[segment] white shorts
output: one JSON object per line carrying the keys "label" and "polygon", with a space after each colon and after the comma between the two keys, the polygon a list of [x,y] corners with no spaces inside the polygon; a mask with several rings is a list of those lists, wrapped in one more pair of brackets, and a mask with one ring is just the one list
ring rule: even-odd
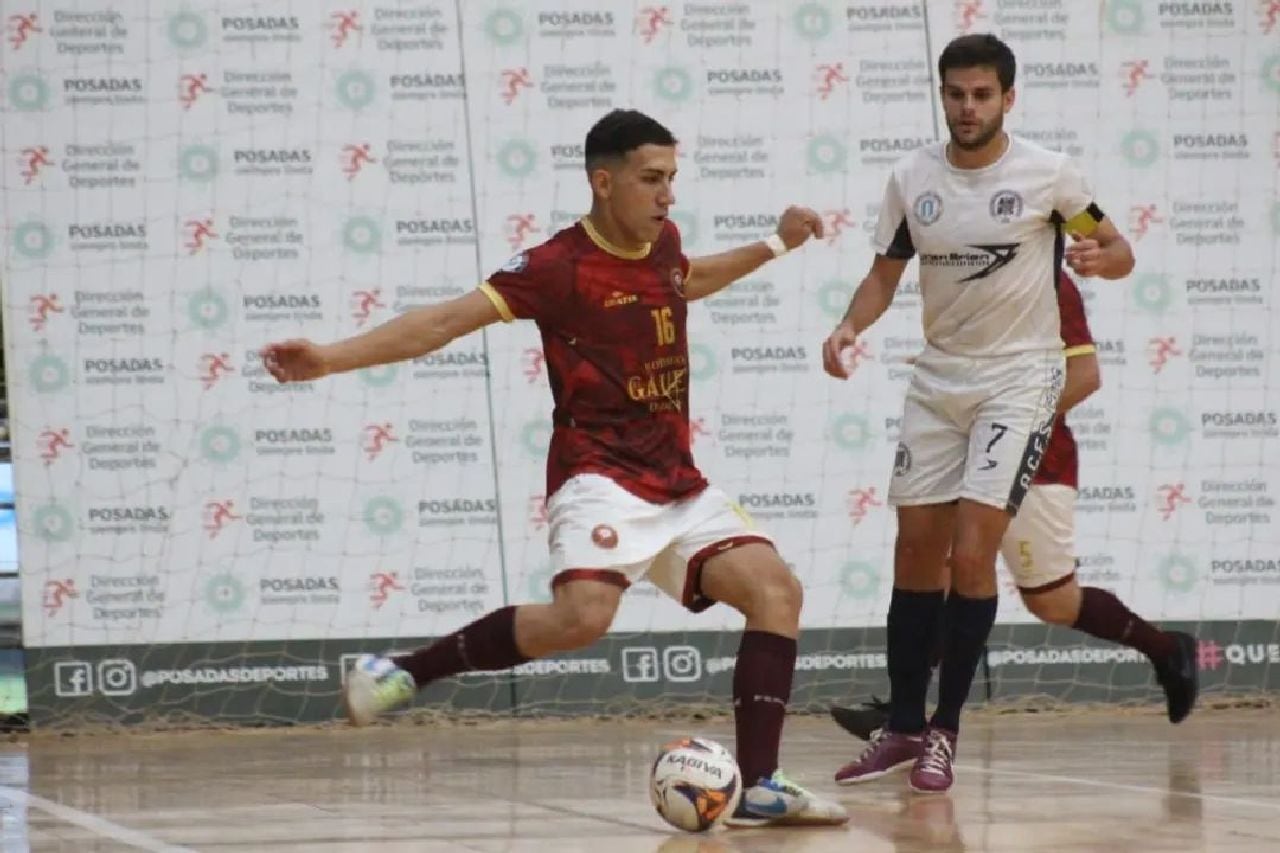
{"label": "white shorts", "polygon": [[701,593],[700,575],[707,558],[747,543],[773,544],[772,540],[755,528],[752,519],[720,489],[710,486],[691,498],[667,504],[656,504],[645,501],[602,475],[584,474],[573,477],[561,486],[548,502],[549,538],[553,575],[552,588],[568,580],[586,578],[612,583],[624,589],[644,577],[692,611],[699,612],[716,603]]}
{"label": "white shorts", "polygon": [[1011,520],[1001,543],[1001,552],[1007,567],[1020,591],[1033,594],[1047,592],[1067,582],[1076,572],[1076,558],[1074,548],[1074,515],[1077,492],[1071,486],[1056,484],[1038,484],[1031,487],[1016,516]]}
{"label": "white shorts", "polygon": [[1061,351],[1023,353],[1006,357],[975,358],[946,355],[930,348],[917,361],[905,400],[901,431],[888,498],[891,505],[903,506],[945,503],[964,498],[1016,513],[1044,454],[1064,379],[1064,359]]}

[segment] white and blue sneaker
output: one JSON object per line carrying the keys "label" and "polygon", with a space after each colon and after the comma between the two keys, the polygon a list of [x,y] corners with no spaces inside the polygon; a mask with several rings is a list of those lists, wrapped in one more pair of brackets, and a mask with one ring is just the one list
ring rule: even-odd
{"label": "white and blue sneaker", "polygon": [[366,726],[373,722],[377,717],[412,701],[417,689],[411,675],[393,662],[390,658],[365,653],[359,656],[346,677],[343,699],[348,719],[353,726]]}
{"label": "white and blue sneaker", "polygon": [[842,825],[849,820],[848,812],[840,804],[810,792],[787,778],[780,769],[770,777],[761,779],[752,787],[745,789],[736,810],[726,821],[728,826],[745,827],[776,825]]}

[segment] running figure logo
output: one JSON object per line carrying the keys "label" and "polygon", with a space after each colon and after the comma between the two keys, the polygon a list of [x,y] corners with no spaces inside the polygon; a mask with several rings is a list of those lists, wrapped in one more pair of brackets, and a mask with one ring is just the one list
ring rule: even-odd
{"label": "running figure logo", "polygon": [[30,38],[31,33],[44,32],[38,26],[38,17],[36,13],[24,14],[16,14],[9,16],[8,21],[10,32],[9,42],[15,51],[21,48]]}
{"label": "running figure logo", "polygon": [[222,376],[234,371],[234,367],[230,363],[230,355],[226,352],[219,354],[205,354],[201,356],[199,363],[201,372],[199,376],[204,390],[208,390],[218,383]]}
{"label": "running figure logo", "polygon": [[817,89],[820,99],[827,100],[839,83],[847,83],[850,79],[845,75],[842,61],[830,64],[822,64],[817,66],[818,85]]}
{"label": "running figure logo", "polygon": [[1158,375],[1174,356],[1183,355],[1177,346],[1175,337],[1156,337],[1149,340],[1150,359],[1149,363],[1154,373]]}
{"label": "running figure logo", "polygon": [[64,313],[64,308],[60,305],[58,294],[37,294],[29,298],[29,322],[33,330],[38,332],[44,330],[48,322],[50,313]]}
{"label": "running figure logo", "polygon": [[663,28],[674,24],[667,6],[653,7],[649,6],[641,9],[637,18],[637,31],[645,44],[650,44]]}
{"label": "running figure logo", "polygon": [[46,581],[43,588],[42,603],[48,617],[57,614],[68,599],[80,598],[73,579],[53,580]]}
{"label": "running figure logo", "polygon": [[378,162],[371,156],[371,143],[365,143],[345,145],[342,150],[341,159],[343,172],[347,177],[349,181],[354,179],[362,170],[363,164]]}
{"label": "running figure logo", "polygon": [[213,91],[207,84],[208,80],[206,73],[182,75],[179,82],[179,99],[184,111],[189,110],[202,93]]}
{"label": "running figure logo", "polygon": [[204,528],[209,534],[210,539],[216,538],[230,521],[238,520],[242,517],[234,513],[234,500],[212,501],[205,504],[204,511],[205,520]]}
{"label": "running figure logo", "polygon": [[381,289],[376,288],[366,291],[356,291],[353,295],[352,300],[354,305],[352,315],[356,322],[357,327],[362,327],[370,318],[375,308],[383,308],[387,306],[380,302]]}
{"label": "running figure logo", "polygon": [[1161,501],[1158,510],[1163,521],[1168,521],[1176,512],[1181,505],[1191,503],[1191,499],[1185,494],[1185,485],[1181,483],[1161,485],[1158,489]]}
{"label": "running figure logo", "polygon": [[393,434],[393,426],[390,422],[379,425],[374,423],[363,428],[364,440],[361,447],[368,455],[368,460],[371,461],[379,456],[388,442],[399,442]]}
{"label": "running figure logo", "polygon": [[25,184],[30,185],[40,174],[43,166],[53,166],[52,161],[48,159],[49,149],[45,146],[35,146],[22,149],[20,160],[22,167],[20,174]]}
{"label": "running figure logo", "polygon": [[58,430],[46,429],[39,434],[38,443],[40,450],[40,456],[47,468],[60,457],[60,450],[75,448],[70,441],[70,429],[63,428]]}
{"label": "running figure logo", "polygon": [[354,10],[343,12],[335,12],[329,17],[333,23],[332,43],[335,48],[339,48],[343,46],[352,32],[359,32],[363,30],[358,22],[359,12]]}
{"label": "running figure logo", "polygon": [[194,255],[206,248],[206,239],[215,239],[219,236],[213,231],[213,218],[187,220],[183,225],[188,233],[184,247],[188,249],[188,255]]}
{"label": "running figure logo", "polygon": [[521,89],[531,87],[533,82],[528,70],[522,67],[517,69],[509,69],[501,71],[501,96],[504,102],[509,105],[515,101]]}
{"label": "running figure logo", "polygon": [[393,591],[403,591],[404,587],[399,583],[398,572],[376,572],[370,575],[371,594],[370,599],[374,609],[380,609],[389,598]]}

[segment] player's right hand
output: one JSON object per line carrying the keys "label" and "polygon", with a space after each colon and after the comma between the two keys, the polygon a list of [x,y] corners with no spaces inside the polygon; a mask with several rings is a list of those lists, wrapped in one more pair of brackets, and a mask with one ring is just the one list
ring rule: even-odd
{"label": "player's right hand", "polygon": [[322,347],[306,339],[291,339],[285,341],[266,345],[259,352],[266,370],[280,383],[315,380],[328,374],[328,368]]}
{"label": "player's right hand", "polygon": [[823,347],[823,366],[827,374],[837,379],[847,379],[850,374],[844,355],[845,351],[855,345],[858,335],[856,331],[846,323],[841,323],[826,340]]}

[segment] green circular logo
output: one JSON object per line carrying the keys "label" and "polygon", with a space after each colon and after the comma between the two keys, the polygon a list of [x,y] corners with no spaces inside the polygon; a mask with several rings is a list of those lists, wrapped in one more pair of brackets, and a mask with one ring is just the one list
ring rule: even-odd
{"label": "green circular logo", "polygon": [[1174,298],[1173,290],[1166,276],[1155,273],[1146,273],[1135,277],[1130,291],[1135,306],[1150,313],[1161,314],[1167,311],[1170,307]]}
{"label": "green circular logo", "polygon": [[205,330],[213,330],[222,326],[229,317],[229,308],[225,299],[215,291],[211,289],[206,289],[193,294],[188,304],[188,314],[191,321],[198,327]]}
{"label": "green circular logo", "polygon": [[696,216],[689,212],[681,210],[677,211],[670,211],[668,215],[670,220],[674,222],[681,236],[681,243],[684,248],[690,247],[696,244],[699,238],[699,230]]}
{"label": "green circular logo", "polygon": [[508,177],[513,178],[523,178],[533,173],[537,164],[536,149],[528,142],[521,139],[511,139],[501,145],[496,154],[497,167]]}
{"label": "green circular logo", "polygon": [[867,419],[861,415],[853,414],[844,414],[834,419],[831,429],[831,437],[836,444],[843,449],[850,451],[860,451],[866,448],[873,436]]}
{"label": "green circular logo", "polygon": [[193,12],[185,11],[170,16],[167,27],[167,31],[170,42],[174,47],[184,50],[192,50],[200,48],[206,43],[208,34],[207,27],[203,19]]}
{"label": "green circular logo", "polygon": [[1153,442],[1167,446],[1176,446],[1186,442],[1191,431],[1191,426],[1186,417],[1182,412],[1174,408],[1162,407],[1151,412],[1148,423],[1148,428]]}
{"label": "green circular logo", "polygon": [[373,102],[376,92],[376,85],[373,77],[367,72],[360,70],[349,70],[338,77],[336,84],[336,95],[340,103],[349,110],[357,111],[369,106]]}
{"label": "green circular logo", "polygon": [[1196,585],[1198,578],[1198,570],[1194,561],[1187,557],[1175,554],[1167,556],[1161,563],[1158,569],[1159,579],[1167,590],[1178,593],[1185,593],[1191,591]]}
{"label": "green circular logo", "polygon": [[801,3],[793,15],[793,23],[798,34],[807,40],[816,41],[826,38],[832,30],[832,16],[829,10],[820,4],[812,2]]}
{"label": "green circular logo", "polygon": [[398,376],[398,364],[386,364],[364,368],[357,372],[360,378],[367,386],[375,388],[384,388],[393,384]]}
{"label": "green circular logo", "polygon": [[553,429],[551,421],[541,419],[528,422],[521,431],[521,443],[527,454],[535,458],[546,457]]}
{"label": "green circular logo", "polygon": [[1262,79],[1265,85],[1273,91],[1280,93],[1280,54],[1275,54],[1268,58],[1264,63],[1262,69]]}
{"label": "green circular logo", "polygon": [[667,101],[676,103],[686,101],[693,93],[693,81],[689,73],[682,68],[672,66],[661,69],[655,73],[654,86],[657,96]]}
{"label": "green circular logo", "polygon": [[492,41],[501,45],[509,45],[519,40],[523,35],[523,22],[521,16],[510,8],[499,8],[490,13],[485,20],[484,27],[485,32]]}
{"label": "green circular logo", "polygon": [[1144,13],[1141,0],[1108,0],[1106,7],[1106,22],[1113,31],[1122,35],[1136,35],[1141,33],[1144,27]]}
{"label": "green circular logo", "polygon": [[62,390],[67,387],[70,381],[70,375],[68,365],[60,358],[53,355],[42,355],[32,361],[29,368],[29,380],[33,388],[39,393],[52,393]]}
{"label": "green circular logo", "polygon": [[709,379],[717,373],[717,361],[714,351],[709,347],[703,344],[694,343],[689,345],[690,375],[693,380],[700,381]]}
{"label": "green circular logo", "polygon": [[358,254],[370,254],[378,252],[380,248],[381,236],[379,223],[371,217],[360,215],[349,218],[344,225],[342,233],[342,240],[345,247],[348,251]]}
{"label": "green circular logo", "polygon": [[63,507],[55,503],[50,503],[36,509],[33,518],[37,535],[42,539],[48,542],[65,542],[71,539],[74,533],[74,522],[70,513]]}
{"label": "green circular logo", "polygon": [[207,183],[213,180],[218,175],[218,156],[216,150],[209,146],[201,144],[187,145],[180,150],[178,167],[181,178],[196,183]]}
{"label": "green circular logo", "polygon": [[848,282],[837,280],[831,280],[821,285],[817,292],[817,297],[820,308],[828,316],[837,320],[843,317],[848,309],[854,286]]}
{"label": "green circular logo", "polygon": [[241,445],[238,433],[232,428],[225,426],[208,426],[201,432],[200,443],[202,455],[208,461],[221,464],[229,463],[238,457]]}
{"label": "green circular logo", "polygon": [[30,73],[23,73],[14,76],[10,81],[8,88],[8,99],[14,109],[25,112],[38,111],[45,109],[48,105],[50,98],[50,90],[46,81],[40,76]]}
{"label": "green circular logo", "polygon": [[224,572],[210,577],[205,586],[204,593],[206,604],[217,613],[225,615],[236,611],[243,605],[246,595],[245,588],[241,581],[232,574]]}
{"label": "green circular logo", "polygon": [[1158,160],[1160,152],[1159,142],[1155,134],[1143,129],[1130,130],[1123,138],[1121,145],[1123,155],[1130,165],[1137,167],[1149,167]]}
{"label": "green circular logo", "polygon": [[879,593],[880,583],[880,572],[876,567],[869,563],[862,561],[850,561],[843,566],[840,573],[840,588],[843,595],[847,597],[862,600],[876,597]]}
{"label": "green circular logo", "polygon": [[46,258],[51,254],[54,246],[54,238],[52,230],[42,222],[34,221],[27,221],[19,224],[14,228],[11,239],[13,251],[17,254],[30,259],[38,260]]}
{"label": "green circular logo", "polygon": [[846,171],[847,157],[847,148],[839,139],[830,135],[819,135],[810,140],[807,147],[807,158],[811,172],[822,174],[838,173]]}
{"label": "green circular logo", "polygon": [[398,501],[389,497],[376,497],[368,501],[365,506],[363,516],[364,523],[371,533],[382,536],[393,534],[399,531],[403,522],[403,511]]}

